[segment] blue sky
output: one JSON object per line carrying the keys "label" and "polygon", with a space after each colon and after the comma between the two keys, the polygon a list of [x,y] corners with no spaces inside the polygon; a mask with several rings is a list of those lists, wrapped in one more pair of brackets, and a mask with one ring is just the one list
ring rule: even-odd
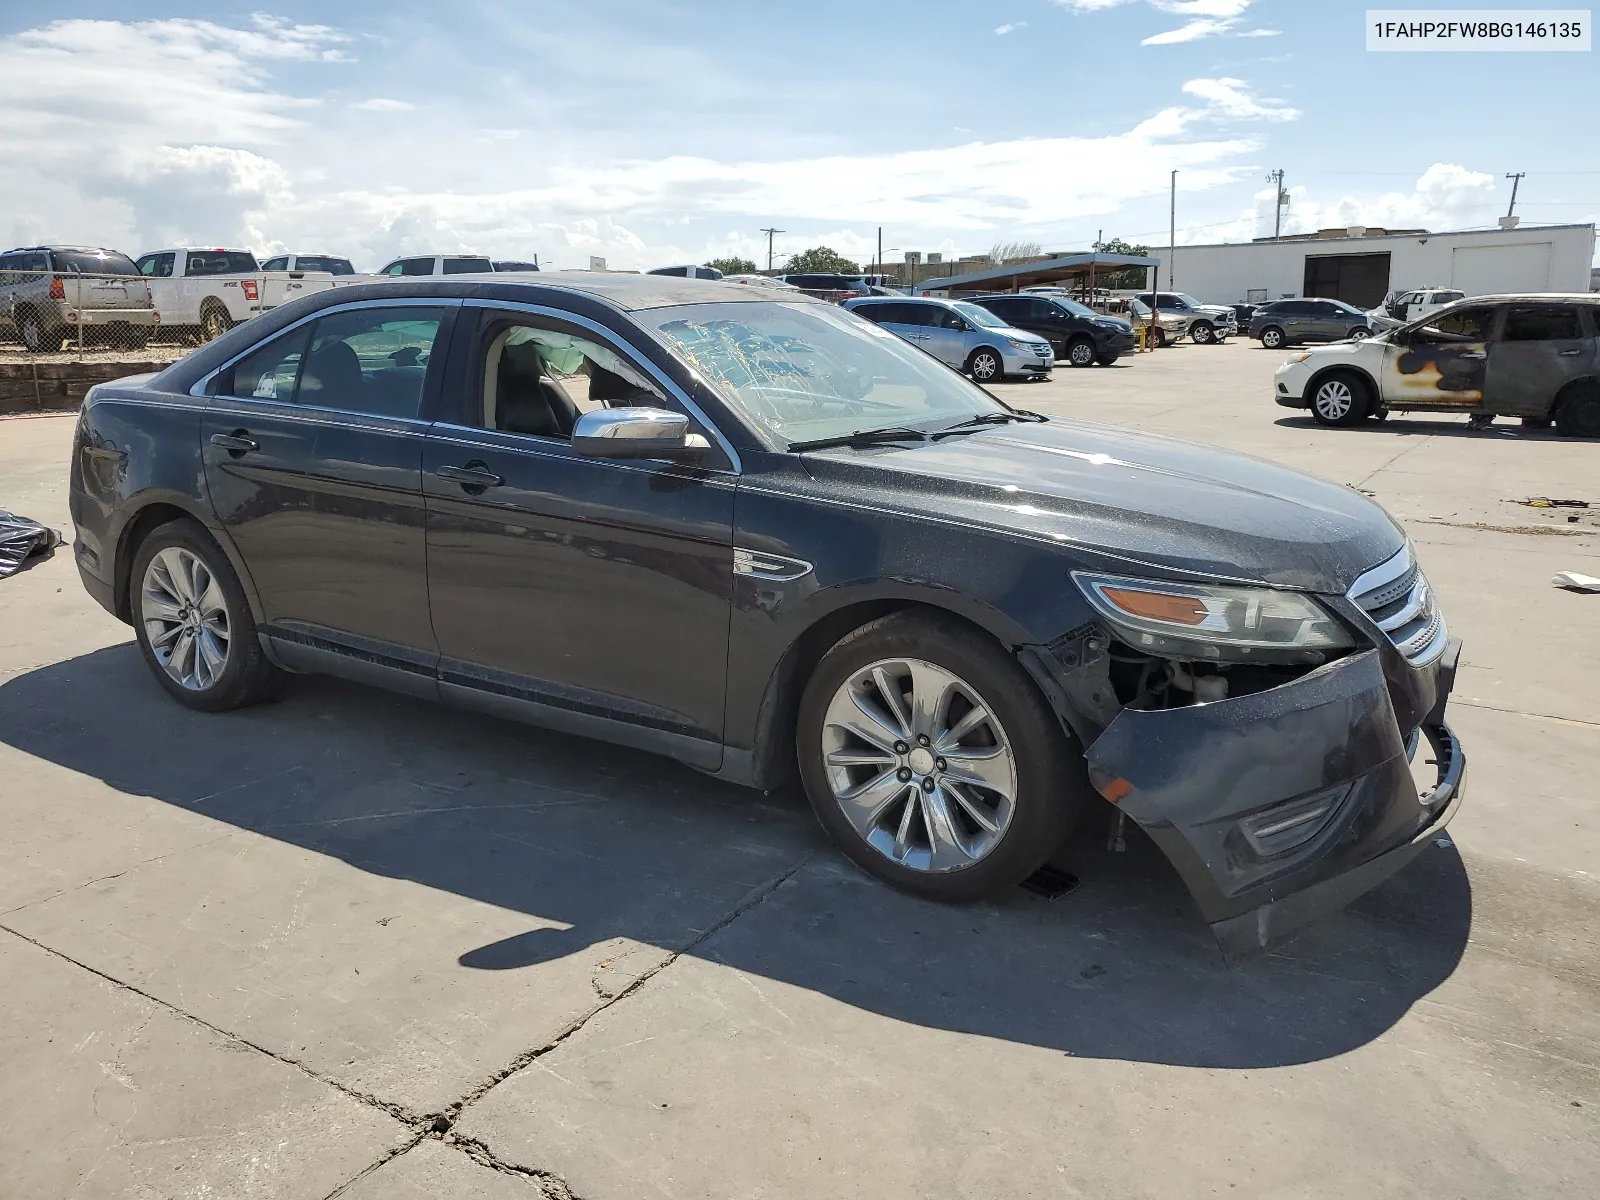
{"label": "blue sky", "polygon": [[1292,194],[1288,230],[1357,223],[1450,229],[1492,224],[1510,194],[1505,172],[1526,170],[1517,205],[1525,223],[1593,221],[1600,213],[1600,73],[1591,54],[1369,54],[1364,48],[1365,3],[1251,0],[815,0],[802,4],[613,0],[477,3],[279,3],[263,9],[126,0],[120,3],[0,6],[0,156],[17,167],[0,193],[0,241],[76,240],[136,251],[181,242],[346,253],[370,269],[397,253],[464,249],[580,267],[595,253],[626,269],[740,253],[765,262],[764,226],[779,226],[778,254],[825,242],[858,258],[869,253],[881,223],[886,248],[981,254],[997,241],[1034,240],[1049,248],[1084,248],[1099,232],[1157,244],[1166,239],[1168,171],[1179,169],[1179,241],[1242,240],[1271,230],[1267,171],[1282,166]]}

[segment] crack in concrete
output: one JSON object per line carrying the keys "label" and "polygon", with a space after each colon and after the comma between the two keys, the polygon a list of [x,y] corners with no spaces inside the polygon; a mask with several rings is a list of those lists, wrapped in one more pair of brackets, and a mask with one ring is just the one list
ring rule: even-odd
{"label": "crack in concrete", "polygon": [[535,1183],[550,1200],[582,1200],[561,1177],[555,1174],[527,1167],[501,1159],[482,1140],[448,1130],[437,1137],[441,1142],[461,1152],[480,1165],[503,1174],[526,1179]]}
{"label": "crack in concrete", "polygon": [[121,989],[132,993],[231,1042],[258,1052],[285,1065],[290,1066],[347,1097],[384,1112],[403,1124],[414,1127],[425,1124],[432,1119],[412,1112],[404,1106],[358,1090],[320,1072],[303,1062],[286,1055],[278,1053],[237,1034],[222,1028],[134,985],[60,951],[1,922],[0,930],[10,934]]}
{"label": "crack in concrete", "polygon": [[1545,720],[1587,728],[1600,728],[1600,721],[1594,721],[1545,713],[1540,713],[1493,705],[1456,696],[1452,696],[1450,701],[1452,705],[1521,716],[1526,718]]}
{"label": "crack in concrete", "polygon": [[1378,467],[1359,480],[1355,487],[1366,485],[1370,480],[1390,467],[1401,458],[1433,440],[1436,435],[1423,435],[1415,442],[1402,449]]}

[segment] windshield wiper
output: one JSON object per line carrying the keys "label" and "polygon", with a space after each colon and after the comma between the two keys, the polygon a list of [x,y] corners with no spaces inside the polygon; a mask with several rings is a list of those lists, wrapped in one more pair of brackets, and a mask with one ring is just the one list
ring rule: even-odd
{"label": "windshield wiper", "polygon": [[860,430],[844,435],[791,443],[788,449],[792,452],[801,452],[843,446],[860,447],[908,440],[923,441],[928,436],[924,431],[907,427],[891,427],[879,429]]}
{"label": "windshield wiper", "polygon": [[952,434],[975,431],[984,427],[1008,423],[1014,421],[1041,421],[1046,419],[1040,415],[1020,410],[983,413],[938,431],[930,435],[933,440]]}

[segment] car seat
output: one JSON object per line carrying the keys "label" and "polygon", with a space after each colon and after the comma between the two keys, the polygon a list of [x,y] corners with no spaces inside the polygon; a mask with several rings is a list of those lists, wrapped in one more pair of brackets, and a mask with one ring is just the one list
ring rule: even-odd
{"label": "car seat", "polygon": [[497,428],[507,432],[569,439],[578,416],[576,405],[558,383],[546,373],[536,343],[525,342],[504,345],[498,370],[495,413]]}

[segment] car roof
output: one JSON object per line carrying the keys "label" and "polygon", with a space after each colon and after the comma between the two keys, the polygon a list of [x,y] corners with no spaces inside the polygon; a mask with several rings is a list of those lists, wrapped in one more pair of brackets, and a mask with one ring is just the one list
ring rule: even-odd
{"label": "car roof", "polygon": [[626,312],[695,303],[826,303],[797,293],[774,294],[771,290],[704,279],[625,273],[604,273],[575,270],[500,275],[482,274],[407,277],[358,284],[315,294],[341,304],[400,296],[423,299],[433,296],[531,302],[555,292],[592,296]]}
{"label": "car roof", "polygon": [[872,303],[892,303],[899,302],[922,303],[933,305],[946,306],[955,301],[951,298],[924,296],[896,295],[894,296],[872,296],[856,297],[844,302],[848,306],[855,306]]}
{"label": "car roof", "polygon": [[65,251],[77,253],[85,253],[128,256],[117,250],[103,247],[63,244],[47,244],[45,245],[23,246],[15,247],[2,253],[12,253],[34,251]]}

